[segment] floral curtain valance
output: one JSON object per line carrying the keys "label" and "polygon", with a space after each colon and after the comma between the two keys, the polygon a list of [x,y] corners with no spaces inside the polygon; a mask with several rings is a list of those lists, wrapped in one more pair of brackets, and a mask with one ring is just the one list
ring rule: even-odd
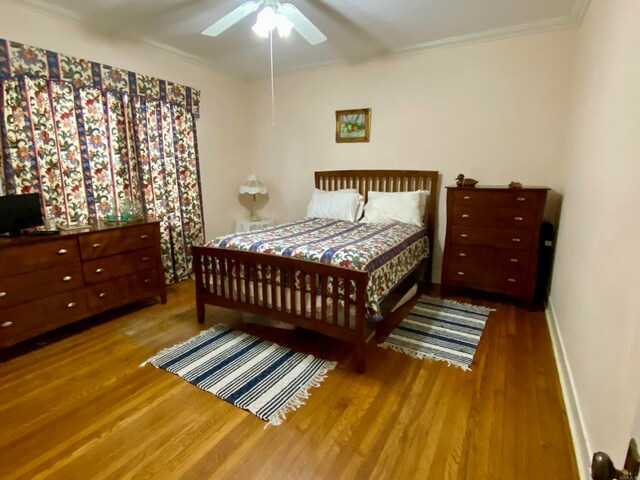
{"label": "floral curtain valance", "polygon": [[32,77],[40,77],[70,82],[75,88],[88,87],[104,90],[111,90],[135,96],[141,96],[149,100],[159,100],[183,106],[197,118],[199,116],[200,90],[130,71],[106,65],[11,41],[0,39],[0,81],[23,76]]}

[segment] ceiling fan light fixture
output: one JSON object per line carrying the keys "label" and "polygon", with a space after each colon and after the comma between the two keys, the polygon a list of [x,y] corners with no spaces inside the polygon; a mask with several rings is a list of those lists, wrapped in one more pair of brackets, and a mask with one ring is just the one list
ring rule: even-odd
{"label": "ceiling fan light fixture", "polygon": [[251,29],[259,36],[264,38],[268,38],[271,31],[276,27],[277,21],[277,14],[271,6],[267,5],[258,13],[256,22]]}
{"label": "ceiling fan light fixture", "polygon": [[280,37],[283,38],[288,37],[292,30],[294,26],[292,22],[288,20],[285,16],[278,12],[276,19],[276,26],[278,30]]}

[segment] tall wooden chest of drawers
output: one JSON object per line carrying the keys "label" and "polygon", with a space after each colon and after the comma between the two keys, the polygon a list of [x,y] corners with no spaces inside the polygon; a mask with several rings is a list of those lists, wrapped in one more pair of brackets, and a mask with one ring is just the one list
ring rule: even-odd
{"label": "tall wooden chest of drawers", "polygon": [[442,290],[445,295],[451,287],[467,288],[504,294],[521,299],[530,304],[534,302],[538,262],[538,250],[540,230],[548,188],[542,187],[514,189],[498,187],[447,187],[447,225],[443,264]]}
{"label": "tall wooden chest of drawers", "polygon": [[166,291],[160,254],[160,235],[158,222],[139,222],[118,226],[93,228],[80,232],[43,237],[25,236],[0,239],[0,348],[9,346],[60,326],[130,302],[157,295],[166,303]]}

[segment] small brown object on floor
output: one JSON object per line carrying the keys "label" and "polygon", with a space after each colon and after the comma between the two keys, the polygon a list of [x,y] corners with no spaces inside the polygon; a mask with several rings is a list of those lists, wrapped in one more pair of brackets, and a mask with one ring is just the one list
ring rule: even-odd
{"label": "small brown object on floor", "polygon": [[459,174],[456,178],[456,185],[459,187],[474,187],[478,182],[479,181],[471,178],[465,178],[464,174]]}

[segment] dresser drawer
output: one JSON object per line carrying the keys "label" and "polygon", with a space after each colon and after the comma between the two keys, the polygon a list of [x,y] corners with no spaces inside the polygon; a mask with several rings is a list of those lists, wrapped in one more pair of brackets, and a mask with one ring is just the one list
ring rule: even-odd
{"label": "dresser drawer", "polygon": [[0,310],[0,346],[5,347],[54,328],[77,320],[87,315],[87,304],[84,289],[77,289],[31,302]]}
{"label": "dresser drawer", "polygon": [[481,288],[488,291],[500,292],[506,294],[519,296],[526,291],[528,275],[526,271],[516,271],[505,269],[465,265],[454,263],[450,266],[448,281],[450,285],[455,286],[475,288]]}
{"label": "dresser drawer", "polygon": [[531,229],[535,227],[539,221],[536,209],[524,208],[502,208],[498,207],[492,208],[464,206],[462,207],[454,207],[451,220],[453,225],[481,226],[514,229]]}
{"label": "dresser drawer", "polygon": [[515,189],[485,190],[461,189],[462,190],[452,189],[453,201],[454,207],[472,206],[485,207],[529,208],[537,208],[542,198],[546,197],[546,190],[541,198],[540,191],[532,191]]}
{"label": "dresser drawer", "polygon": [[452,245],[450,254],[452,263],[459,265],[472,266],[482,266],[513,270],[529,270],[530,250],[503,249],[490,247],[485,247],[470,245]]}
{"label": "dresser drawer", "polygon": [[155,247],[152,247],[89,261],[83,264],[84,278],[88,285],[96,284],[110,279],[148,269],[156,265],[156,260],[157,252]]}
{"label": "dresser drawer", "polygon": [[451,245],[468,245],[489,246],[498,248],[519,249],[530,249],[533,244],[534,231],[510,229],[504,229],[484,227],[475,227],[451,226]]}
{"label": "dresser drawer", "polygon": [[48,296],[83,287],[83,282],[82,269],[79,262],[53,267],[33,272],[26,273],[10,277],[0,278],[0,309],[3,308],[28,302],[44,296]]}
{"label": "dresser drawer", "polygon": [[153,291],[159,287],[159,281],[157,268],[154,268],[113,279],[113,280],[87,287],[87,297],[90,310],[100,311],[115,305],[122,304],[137,300],[146,292]]}
{"label": "dresser drawer", "polygon": [[158,227],[156,223],[111,230],[83,235],[79,237],[80,250],[83,261],[89,260],[117,254],[131,250],[154,246],[157,242]]}
{"label": "dresser drawer", "polygon": [[0,277],[12,276],[18,274],[38,270],[49,267],[80,261],[79,253],[77,243],[75,238],[60,239],[38,242],[14,246],[10,248],[0,248]]}

